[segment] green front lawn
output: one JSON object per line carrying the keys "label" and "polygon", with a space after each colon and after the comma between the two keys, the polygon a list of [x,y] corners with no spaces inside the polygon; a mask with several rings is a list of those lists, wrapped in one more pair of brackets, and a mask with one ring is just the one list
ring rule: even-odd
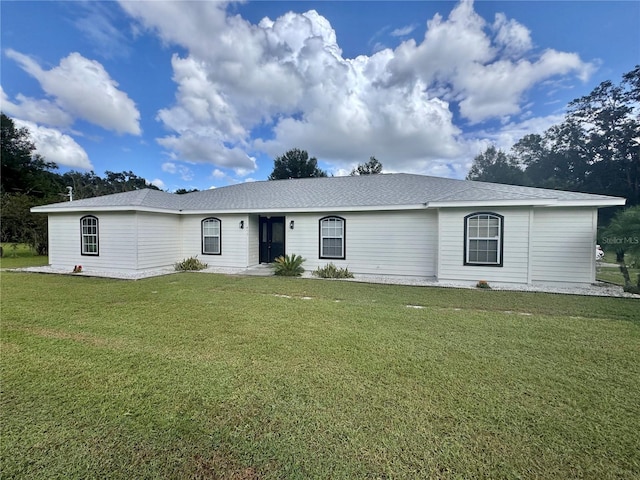
{"label": "green front lawn", "polygon": [[35,255],[34,251],[27,244],[20,244],[2,243],[3,255],[0,259],[0,268],[17,268],[48,265],[48,256],[41,256]]}
{"label": "green front lawn", "polygon": [[639,478],[640,470],[640,302],[634,299],[376,285],[304,279],[243,277],[206,274],[178,274],[131,282],[95,278],[2,272],[1,277],[1,478],[209,478],[230,479],[332,478]]}
{"label": "green front lawn", "polygon": [[[625,283],[623,274],[620,271],[619,267],[598,266],[596,273],[596,279],[601,281],[605,281],[611,283],[624,286]],[[640,273],[640,269],[636,268],[628,268],[628,270],[632,284],[636,284],[638,276]]]}
{"label": "green front lawn", "polygon": [[[596,272],[596,279],[602,281],[612,283],[623,286],[625,283],[624,278],[618,266],[604,266],[598,265]],[[640,273],[640,268],[633,268],[628,265],[637,265],[635,259],[626,254],[625,258],[632,284],[636,284],[638,276]],[[606,251],[604,257],[600,263],[616,264],[616,255],[614,251]]]}

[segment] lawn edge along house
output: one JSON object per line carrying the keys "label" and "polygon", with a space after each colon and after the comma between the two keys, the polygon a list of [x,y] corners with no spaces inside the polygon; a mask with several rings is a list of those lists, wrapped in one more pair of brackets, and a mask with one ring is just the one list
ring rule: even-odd
{"label": "lawn edge along house", "polygon": [[213,267],[246,268],[270,262],[283,253],[304,256],[306,270],[332,263],[358,274],[408,276],[439,280],[478,281],[524,284],[546,283],[585,284],[595,281],[595,255],[598,207],[624,205],[625,199],[616,197],[407,174],[374,175],[251,182],[180,195],[148,189],[35,207],[31,211],[48,214],[50,266],[69,269],[79,263],[87,270],[145,271],[166,267],[194,255]]}

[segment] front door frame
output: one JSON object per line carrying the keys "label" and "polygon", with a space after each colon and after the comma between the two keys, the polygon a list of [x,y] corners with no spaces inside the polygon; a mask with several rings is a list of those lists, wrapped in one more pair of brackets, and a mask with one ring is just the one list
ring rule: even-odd
{"label": "front door frame", "polygon": [[[259,263],[272,263],[277,257],[285,254],[286,238],[286,231],[285,224],[286,218],[283,216],[259,216]],[[279,241],[279,233],[276,229],[280,229],[281,233],[282,241]],[[274,225],[276,230],[274,235]]]}

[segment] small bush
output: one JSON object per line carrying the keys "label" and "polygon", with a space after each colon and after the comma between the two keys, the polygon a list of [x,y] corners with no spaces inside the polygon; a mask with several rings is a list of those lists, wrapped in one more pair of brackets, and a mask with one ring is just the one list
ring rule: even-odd
{"label": "small bush", "polygon": [[323,267],[318,267],[313,273],[313,275],[322,278],[354,278],[353,274],[346,268],[340,268],[336,267],[332,262]]}
{"label": "small bush", "polygon": [[299,255],[293,254],[291,255],[287,255],[281,256],[275,259],[275,267],[274,271],[275,275],[284,276],[299,276],[305,271],[301,264],[306,260]]}
{"label": "small bush", "polygon": [[477,282],[476,287],[482,289],[491,289],[491,288],[488,282],[484,280],[481,280]]}
{"label": "small bush", "polygon": [[191,257],[186,259],[181,262],[176,263],[174,266],[176,271],[196,271],[206,269],[208,266],[208,264],[203,263],[196,257]]}

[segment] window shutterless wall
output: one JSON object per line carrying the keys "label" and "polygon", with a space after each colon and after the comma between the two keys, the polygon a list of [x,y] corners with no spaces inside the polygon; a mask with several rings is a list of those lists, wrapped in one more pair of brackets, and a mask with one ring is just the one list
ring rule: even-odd
{"label": "window shutterless wall", "polygon": [[[486,280],[490,282],[521,283],[527,283],[529,263],[528,259],[529,251],[529,215],[530,207],[488,208],[484,209],[440,208],[439,213],[439,228],[440,234],[438,252],[438,280],[461,280],[473,282],[480,280]],[[480,212],[490,212],[501,215],[504,219],[502,254],[502,266],[465,265],[465,216]]]}
{"label": "window shutterless wall", "polygon": [[[400,275],[431,277],[435,275],[435,257],[437,245],[437,234],[436,211],[421,210],[377,212],[345,212],[305,214],[288,214],[286,218],[288,227],[290,220],[295,220],[294,230],[287,229],[287,254],[301,254],[306,260],[303,266],[307,271],[333,263],[339,267],[346,267],[354,273]],[[345,219],[345,259],[319,258],[320,246],[319,221],[326,216],[336,216]]]}
{"label": "window shutterless wall", "polygon": [[[213,212],[209,214],[195,214],[181,215],[182,228],[181,226],[182,259],[197,256],[201,261],[213,267],[245,268],[251,264],[249,258],[250,240],[255,234],[255,222],[250,221],[250,215],[238,214],[225,215]],[[209,218],[217,218],[220,222],[220,254],[203,254],[202,247],[202,221]],[[244,228],[239,228],[242,220]],[[255,249],[259,247],[256,242]]]}

